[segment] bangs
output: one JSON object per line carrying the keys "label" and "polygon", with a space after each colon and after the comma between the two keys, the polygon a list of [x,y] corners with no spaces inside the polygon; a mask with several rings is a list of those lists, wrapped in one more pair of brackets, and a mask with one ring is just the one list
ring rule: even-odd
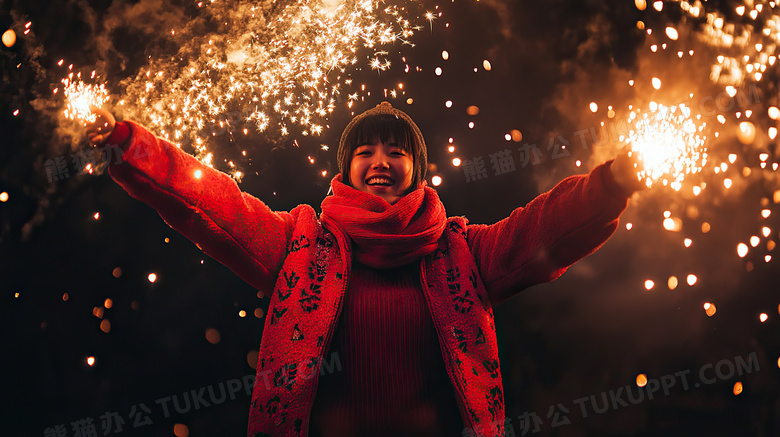
{"label": "bangs", "polygon": [[351,151],[353,151],[359,146],[372,143],[378,139],[383,143],[387,143],[393,137],[399,148],[416,156],[420,147],[415,144],[413,133],[409,125],[403,120],[391,114],[383,114],[372,117],[368,117],[357,125],[354,129],[353,141],[351,145]]}

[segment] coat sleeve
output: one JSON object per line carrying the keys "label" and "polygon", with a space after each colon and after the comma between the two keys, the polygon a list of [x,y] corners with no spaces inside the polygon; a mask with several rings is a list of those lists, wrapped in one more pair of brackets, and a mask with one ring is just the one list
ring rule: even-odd
{"label": "coat sleeve", "polygon": [[170,226],[192,241],[207,254],[225,265],[251,285],[270,294],[283,261],[294,223],[292,215],[286,212],[275,212],[257,198],[241,191],[235,181],[226,174],[208,167],[170,143],[156,137],[139,125],[131,122],[119,122],[107,142],[109,146],[120,145],[123,157],[109,166],[110,176],[133,197],[153,207]]}
{"label": "coat sleeve", "polygon": [[619,216],[627,206],[628,198],[615,181],[610,170],[611,161],[594,168],[588,175],[573,176],[565,179],[548,192],[540,195],[524,207],[517,208],[506,218],[492,225],[468,225],[468,242],[493,306],[498,305],[529,286],[557,279],[570,266],[582,258],[596,251],[617,229]]}

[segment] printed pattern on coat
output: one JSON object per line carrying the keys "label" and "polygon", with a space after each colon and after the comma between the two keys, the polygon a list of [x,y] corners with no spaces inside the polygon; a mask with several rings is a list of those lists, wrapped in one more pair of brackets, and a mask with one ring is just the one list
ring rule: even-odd
{"label": "printed pattern on coat", "polygon": [[259,363],[250,414],[249,435],[302,435],[310,406],[298,400],[312,398],[320,368],[322,357],[326,351],[328,327],[333,324],[340,296],[338,292],[323,293],[327,284],[339,290],[343,288],[344,267],[335,237],[321,226],[312,214],[312,222],[303,224],[303,229],[315,229],[319,232],[306,234],[295,232],[287,247],[287,255],[278,276],[274,292],[271,296],[269,316],[265,325],[259,353],[262,358]]}
{"label": "printed pattern on coat", "polygon": [[442,349],[454,354],[445,358],[445,366],[456,390],[464,401],[463,409],[469,417],[464,417],[465,427],[475,435],[483,437],[504,436],[504,429],[493,424],[496,418],[504,418],[504,402],[492,310],[486,291],[477,272],[473,256],[448,256],[453,253],[471,255],[467,240],[466,221],[462,218],[451,218],[436,250],[426,258],[425,266],[426,278],[426,296],[429,300]]}
{"label": "printed pattern on coat", "polygon": [[[339,239],[316,222],[307,224],[316,231],[305,235],[295,232],[272,295],[270,316],[267,320],[259,353],[261,357],[273,357],[259,366],[250,419],[249,435],[264,433],[275,436],[304,435],[311,405],[299,399],[313,399],[321,363],[332,336],[348,273],[344,261],[348,259],[344,252],[345,239]],[[504,404],[492,310],[468,245],[465,218],[450,219],[436,249],[425,257],[421,266],[423,279],[422,285],[442,347],[446,369],[465,414],[464,425],[481,437],[503,436],[503,429],[499,430],[487,419],[504,416]],[[268,388],[263,386],[263,376],[270,379]]]}

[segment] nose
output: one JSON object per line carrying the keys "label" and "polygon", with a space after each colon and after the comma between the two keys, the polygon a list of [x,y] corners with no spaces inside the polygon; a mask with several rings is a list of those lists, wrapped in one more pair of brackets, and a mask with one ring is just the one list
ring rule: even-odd
{"label": "nose", "polygon": [[389,168],[388,157],[385,153],[380,152],[373,154],[373,159],[371,165],[372,169],[380,169]]}

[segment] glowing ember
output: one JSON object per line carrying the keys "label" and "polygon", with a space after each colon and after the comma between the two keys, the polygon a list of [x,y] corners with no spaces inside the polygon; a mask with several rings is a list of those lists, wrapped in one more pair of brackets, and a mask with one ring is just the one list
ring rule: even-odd
{"label": "glowing ember", "polygon": [[668,287],[670,290],[674,290],[678,285],[678,278],[675,276],[670,276],[668,280]]}
{"label": "glowing ember", "polygon": [[1,193],[0,194],[0,202],[7,202],[9,198],[9,194],[7,192],[3,192]]}
{"label": "glowing ember", "polygon": [[705,312],[708,317],[712,317],[716,312],[717,310],[714,304],[708,302],[703,305]]}
{"label": "glowing ember", "polygon": [[762,323],[767,321],[768,319],[768,315],[766,313],[762,313],[759,315],[759,319]]}
{"label": "glowing ember", "polygon": [[218,344],[221,340],[221,336],[218,330],[214,328],[208,328],[205,333],[206,340],[210,343],[213,344]]}
{"label": "glowing ember", "polygon": [[647,279],[644,283],[646,290],[650,290],[655,286],[654,281]]}
{"label": "glowing ember", "polygon": [[755,125],[751,122],[747,121],[742,121],[739,125],[737,136],[740,142],[747,145],[752,143],[755,139],[756,135],[756,129]]}
{"label": "glowing ember", "polygon": [[93,366],[95,363],[95,357],[91,356],[89,357],[88,357],[86,361],[89,366]]}
{"label": "glowing ember", "polygon": [[681,220],[677,218],[672,218],[670,217],[663,220],[663,228],[669,231],[678,232],[681,230],[682,226],[682,222]]}
{"label": "glowing ember", "polygon": [[644,387],[647,383],[648,382],[647,377],[645,374],[639,374],[636,378],[636,385],[639,387]]}
{"label": "glowing ember", "polygon": [[743,243],[739,243],[737,247],[737,251],[739,258],[743,258],[747,255],[748,251],[748,247],[747,245]]}
{"label": "glowing ember", "polygon": [[16,35],[14,31],[11,29],[7,29],[2,35],[2,41],[5,46],[10,48],[11,47],[15,44],[16,40]]}
{"label": "glowing ember", "polygon": [[734,395],[738,395],[742,393],[743,389],[743,386],[741,382],[736,382],[733,388],[733,393]]}
{"label": "glowing ember", "polygon": [[689,274],[686,279],[689,286],[692,286],[696,284],[697,280],[697,276],[693,274]]}
{"label": "glowing ember", "polygon": [[174,425],[173,432],[176,437],[188,437],[189,435],[189,429],[186,425],[178,423]]}
{"label": "glowing ember", "polygon": [[148,276],[148,278],[149,282],[154,283],[156,281],[157,277],[158,276],[154,273],[150,273]]}

